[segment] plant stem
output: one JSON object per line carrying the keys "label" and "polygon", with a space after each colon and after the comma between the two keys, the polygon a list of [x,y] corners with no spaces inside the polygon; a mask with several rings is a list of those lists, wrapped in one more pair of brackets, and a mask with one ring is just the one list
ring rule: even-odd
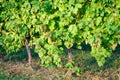
{"label": "plant stem", "polygon": [[71,49],[72,48],[68,49],[68,61],[70,61],[71,63],[72,59],[72,53]]}
{"label": "plant stem", "polygon": [[[69,69],[66,74],[65,79],[68,80],[72,80],[72,69]],[[72,60],[72,53],[71,48],[66,50],[68,50],[68,61],[71,62]]]}
{"label": "plant stem", "polygon": [[28,39],[25,39],[25,44],[28,55],[28,62],[29,66],[32,66],[32,58],[30,48],[28,45]]}

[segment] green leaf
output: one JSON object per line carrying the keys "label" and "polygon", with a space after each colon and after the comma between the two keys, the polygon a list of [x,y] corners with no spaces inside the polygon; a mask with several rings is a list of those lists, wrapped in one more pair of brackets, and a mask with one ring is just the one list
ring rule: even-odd
{"label": "green leaf", "polygon": [[68,41],[65,41],[64,44],[67,48],[71,48],[73,45],[73,43]]}
{"label": "green leaf", "polygon": [[76,25],[70,25],[68,29],[68,31],[72,33],[74,35],[76,35],[78,30]]}
{"label": "green leaf", "polygon": [[69,62],[64,66],[68,69],[69,69],[73,68],[74,62]]}
{"label": "green leaf", "polygon": [[53,19],[50,24],[49,28],[52,32],[55,28],[55,21]]}

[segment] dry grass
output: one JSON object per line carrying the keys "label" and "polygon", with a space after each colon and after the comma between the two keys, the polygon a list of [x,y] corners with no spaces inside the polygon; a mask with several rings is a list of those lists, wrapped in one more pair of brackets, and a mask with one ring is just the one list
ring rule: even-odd
{"label": "dry grass", "polygon": [[[25,59],[18,61],[20,60],[16,60],[16,62],[13,58],[15,57],[11,57],[11,59],[13,60],[8,59],[8,61],[0,61],[0,80],[64,80],[64,76],[65,76],[67,70],[63,67],[62,68],[48,69],[40,66],[40,62],[39,58],[35,57],[33,60],[33,68],[29,67],[27,63],[27,60]],[[104,67],[99,68],[95,60],[90,56],[89,52],[85,52],[76,50],[73,50],[73,59],[75,63],[75,65],[79,67],[82,70],[82,74],[78,76],[75,74],[73,74],[72,80],[119,80],[120,76],[120,54],[114,55],[110,58],[109,58],[104,66]],[[66,62],[67,56],[62,56],[63,61],[64,65]]]}

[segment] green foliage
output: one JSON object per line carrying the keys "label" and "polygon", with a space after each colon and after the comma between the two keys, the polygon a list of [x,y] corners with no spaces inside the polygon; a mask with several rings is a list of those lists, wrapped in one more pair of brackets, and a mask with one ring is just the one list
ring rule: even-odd
{"label": "green foliage", "polygon": [[67,69],[72,69],[74,66],[74,62],[72,61],[70,62],[69,62],[65,65]]}
{"label": "green foliage", "polygon": [[38,53],[43,65],[47,66],[47,67],[53,63],[53,64],[57,66],[61,66],[61,63],[60,54],[63,53],[63,48],[65,47],[69,49],[70,48],[76,43],[77,44],[79,49],[81,49],[81,46],[78,46],[84,41],[92,46],[92,48],[91,55],[96,58],[97,61],[99,66],[101,66],[105,63],[105,59],[111,55],[111,53],[120,42],[120,22],[119,24],[120,16],[120,9],[119,0],[53,0],[33,0],[35,1],[29,0],[8,0],[6,1],[4,0],[0,2],[0,44],[5,48],[7,52],[13,52],[17,51],[22,47],[24,46],[24,40],[29,37],[29,45],[31,46],[35,45],[35,51]]}
{"label": "green foliage", "polygon": [[73,67],[72,70],[72,72],[77,74],[78,75],[79,75],[83,72],[77,67]]}
{"label": "green foliage", "polygon": [[72,70],[72,73],[75,73],[76,75],[80,75],[82,72],[80,68],[74,65],[75,64],[72,60],[71,62],[68,62],[65,66],[68,70]]}

